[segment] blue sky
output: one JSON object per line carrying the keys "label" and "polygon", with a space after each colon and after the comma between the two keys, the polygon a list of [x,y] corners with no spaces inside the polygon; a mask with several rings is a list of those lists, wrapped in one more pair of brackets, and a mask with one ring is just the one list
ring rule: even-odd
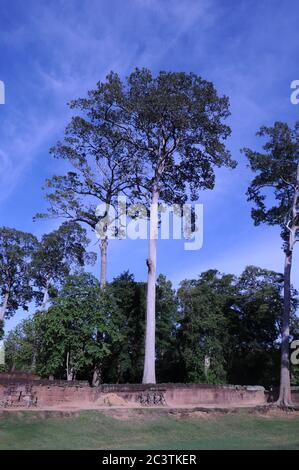
{"label": "blue sky", "polygon": [[[148,67],[155,73],[161,70],[192,71],[213,82],[219,92],[230,96],[232,137],[227,142],[232,154],[239,163],[237,170],[221,170],[217,172],[216,186],[213,191],[203,193],[199,201],[204,203],[204,245],[200,251],[184,251],[182,241],[159,241],[158,271],[164,273],[176,284],[185,277],[195,277],[204,269],[215,268],[226,272],[239,273],[248,263],[279,271],[284,267],[279,232],[276,228],[254,227],[250,215],[250,205],[246,202],[245,193],[251,177],[239,148],[246,146],[257,148],[261,145],[254,135],[261,125],[271,125],[276,119],[292,123],[299,119],[299,107],[290,103],[290,82],[299,78],[298,59],[298,35],[299,5],[296,0],[285,2],[274,0],[125,0],[63,0],[39,0],[15,1],[1,0],[0,27],[0,79],[6,84],[6,104],[0,107],[0,224],[32,232],[38,236],[56,227],[58,222],[49,221],[33,222],[32,216],[46,207],[41,188],[46,177],[63,170],[61,164],[49,156],[48,150],[62,134],[70,115],[66,105],[70,99],[82,96],[112,69],[124,77],[135,67]],[[110,243],[108,279],[129,268],[140,281],[146,278],[145,259],[147,255],[146,241],[114,241]],[[294,261],[294,284],[299,288],[298,254]],[[11,328],[23,316],[19,311],[15,318],[7,322],[7,328]],[[98,263],[94,270],[96,275],[99,270]]]}

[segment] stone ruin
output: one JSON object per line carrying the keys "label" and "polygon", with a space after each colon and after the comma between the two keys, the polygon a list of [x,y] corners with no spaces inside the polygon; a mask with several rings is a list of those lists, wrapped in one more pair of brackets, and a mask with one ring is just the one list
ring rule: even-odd
{"label": "stone ruin", "polygon": [[159,384],[155,385],[133,384],[105,384],[92,388],[87,382],[79,381],[68,382],[63,380],[45,380],[31,374],[14,372],[10,373],[0,374],[0,408],[54,408],[58,406],[71,405],[81,406],[87,408],[106,406],[153,407],[210,406],[220,407],[229,406],[258,406],[267,403],[267,395],[263,387],[223,385],[191,384]]}

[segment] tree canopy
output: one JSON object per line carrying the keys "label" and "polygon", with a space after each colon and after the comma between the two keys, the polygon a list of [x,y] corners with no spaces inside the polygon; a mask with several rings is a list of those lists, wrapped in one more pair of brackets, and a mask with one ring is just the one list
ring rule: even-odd
{"label": "tree canopy", "polygon": [[33,298],[31,263],[32,255],[38,244],[37,238],[31,234],[14,229],[15,228],[2,227],[0,230],[0,296],[2,303],[0,310],[0,320],[4,321],[4,318],[12,316],[21,306],[24,310],[28,308],[28,304]]}

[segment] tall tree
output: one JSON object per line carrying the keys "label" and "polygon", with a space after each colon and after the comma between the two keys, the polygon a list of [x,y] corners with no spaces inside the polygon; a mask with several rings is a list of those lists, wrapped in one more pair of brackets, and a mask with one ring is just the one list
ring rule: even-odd
{"label": "tall tree", "polygon": [[286,123],[276,122],[273,127],[262,127],[256,135],[266,138],[266,142],[263,146],[263,152],[257,152],[246,148],[242,150],[248,159],[251,169],[256,175],[253,179],[248,190],[248,200],[253,202],[256,206],[252,210],[252,216],[256,225],[263,223],[280,226],[285,256],[284,277],[284,307],[282,321],[281,362],[279,404],[287,406],[291,403],[289,351],[290,325],[291,297],[291,271],[294,246],[298,240],[299,230],[299,149],[299,121],[292,130]]}
{"label": "tall tree", "polygon": [[[230,128],[222,122],[229,116],[229,105],[227,97],[219,97],[213,85],[194,74],[162,72],[155,78],[148,69],[136,69],[123,83],[116,73],[110,73],[104,83],[99,83],[96,90],[89,93],[95,112],[95,117],[110,129],[110,134],[124,142],[129,154],[133,156],[134,168],[134,196],[145,199],[150,213],[150,230],[148,266],[145,354],[143,383],[155,383],[155,321],[156,275],[158,225],[158,204],[161,200],[169,204],[183,204],[187,199],[196,200],[199,189],[213,189],[215,179],[213,167],[225,165],[231,168],[235,165],[224,145],[224,140],[230,135]],[[82,99],[82,107],[86,103]]]}
{"label": "tall tree", "polygon": [[[37,214],[35,218],[54,217],[59,217],[89,225],[92,230],[97,232],[100,239],[101,265],[100,276],[100,284],[103,288],[106,284],[107,270],[108,228],[113,223],[117,226],[116,222],[122,213],[121,207],[118,203],[118,196],[123,192],[129,191],[129,177],[133,171],[132,155],[128,155],[128,150],[124,143],[118,136],[113,134],[102,118],[97,115],[96,104],[93,97],[93,92],[89,92],[89,98],[71,101],[70,108],[78,113],[71,120],[65,131],[64,140],[51,148],[50,153],[56,158],[66,160],[71,168],[65,175],[56,175],[46,181],[45,187],[47,191],[46,198],[50,204],[47,213]],[[115,236],[115,232],[109,235]]]}
{"label": "tall tree", "polygon": [[87,247],[90,241],[87,237],[86,230],[77,223],[71,221],[69,222],[64,222],[58,229],[43,235],[41,240],[32,256],[32,275],[36,286],[38,287],[40,295],[37,295],[39,303],[41,303],[43,309],[45,308],[49,299],[49,292],[55,287],[59,287],[72,270],[82,267],[86,264],[94,263],[97,254],[86,251]]}
{"label": "tall tree", "polygon": [[33,291],[31,281],[31,263],[32,255],[38,244],[37,240],[32,234],[20,231],[12,228],[2,227],[0,230],[0,296],[2,303],[0,310],[0,321],[4,321],[5,317],[13,315],[19,307],[26,309],[33,296]]}

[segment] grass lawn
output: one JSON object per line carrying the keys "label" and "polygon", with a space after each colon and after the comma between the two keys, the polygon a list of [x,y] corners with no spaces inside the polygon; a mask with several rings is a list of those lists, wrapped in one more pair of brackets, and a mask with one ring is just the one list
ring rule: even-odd
{"label": "grass lawn", "polygon": [[116,419],[95,410],[68,417],[44,417],[38,412],[19,412],[0,416],[0,449],[147,449],[251,449],[299,449],[299,417],[287,417],[257,416],[246,414],[213,415],[209,417],[191,417],[181,418],[173,416],[158,416],[147,411],[141,416],[125,419]]}

